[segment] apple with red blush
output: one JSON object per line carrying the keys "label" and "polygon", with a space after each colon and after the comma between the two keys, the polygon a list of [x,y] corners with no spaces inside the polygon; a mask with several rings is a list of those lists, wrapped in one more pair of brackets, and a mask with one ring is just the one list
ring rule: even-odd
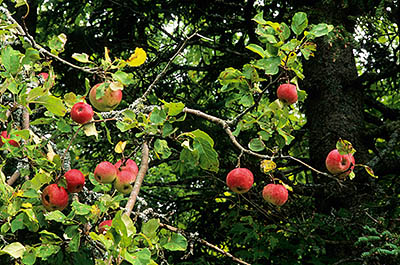
{"label": "apple with red blush", "polygon": [[72,120],[80,124],[84,124],[92,120],[94,113],[92,107],[88,104],[84,102],[79,102],[75,104],[74,104],[70,112]]}
{"label": "apple with red blush", "polygon": [[283,184],[268,184],[263,188],[262,195],[263,199],[268,202],[272,204],[277,206],[281,206],[285,204],[288,199],[288,191]]}
{"label": "apple with red blush", "polygon": [[100,234],[104,234],[109,228],[110,230],[110,228],[112,224],[112,220],[106,220],[104,221],[103,221],[99,224],[98,229]]}
{"label": "apple with red blush", "polygon": [[252,186],[254,182],[254,177],[252,173],[249,169],[245,168],[235,168],[228,173],[226,179],[226,183],[229,188],[234,192],[240,194],[244,193],[249,191]]}
{"label": "apple with red blush", "polygon": [[51,211],[58,210],[63,211],[61,210],[65,209],[68,204],[68,194],[64,187],[58,186],[59,185],[54,183],[47,186],[46,186],[42,192],[41,196],[42,204],[45,208],[46,210]]}
{"label": "apple with red blush", "polygon": [[77,169],[70,169],[72,170],[68,170],[64,175],[67,185],[67,191],[70,193],[76,193],[80,192],[83,188],[85,183],[85,177],[81,171]]}
{"label": "apple with red blush", "polygon": [[116,167],[111,163],[107,161],[102,161],[104,162],[100,162],[96,167],[94,173],[94,177],[98,182],[103,183],[112,183],[115,179],[117,175],[118,171]]}
{"label": "apple with red blush", "polygon": [[282,101],[285,103],[290,105],[295,103],[298,99],[298,97],[296,85],[290,84],[291,83],[286,83],[280,85],[277,90],[277,97]]}
{"label": "apple with red blush", "polygon": [[112,90],[110,84],[111,83],[105,83],[106,87],[104,89],[104,94],[100,97],[98,97],[97,93],[98,95],[97,89],[98,91],[100,85],[105,84],[103,83],[99,83],[92,87],[89,93],[89,98],[90,102],[97,110],[102,111],[110,111],[114,109],[118,106],[122,99],[122,90],[118,89],[119,90]]}
{"label": "apple with red blush", "polygon": [[334,150],[330,151],[326,158],[325,163],[327,170],[332,174],[336,175],[340,178],[342,179],[349,175],[353,170],[354,169],[355,161],[354,156],[350,153],[346,154],[342,154],[337,150],[339,149],[332,149]]}

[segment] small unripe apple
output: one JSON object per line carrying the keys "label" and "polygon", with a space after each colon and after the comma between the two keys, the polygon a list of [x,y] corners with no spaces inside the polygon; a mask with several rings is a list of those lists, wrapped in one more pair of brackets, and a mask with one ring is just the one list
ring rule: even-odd
{"label": "small unripe apple", "polygon": [[233,191],[233,192],[241,194],[247,192],[252,186],[254,181],[254,177],[252,173],[249,169],[245,168],[237,168],[232,170],[227,174],[226,181],[227,186]]}
{"label": "small unripe apple", "polygon": [[101,222],[98,227],[99,232],[100,234],[104,234],[111,226],[112,224],[112,220],[106,220],[102,222]]}
{"label": "small unripe apple", "polygon": [[[13,146],[15,147],[19,147],[20,146],[18,142],[14,140],[9,140],[8,143]],[[6,139],[10,139],[10,137],[8,133],[6,132],[8,131],[2,131],[1,134],[2,137]],[[0,147],[3,146],[4,142],[3,143],[3,139],[0,139]]]}
{"label": "small unripe apple", "polygon": [[92,120],[94,113],[92,107],[88,104],[83,102],[79,102],[75,104],[74,105],[71,110],[71,119],[80,124],[84,124]]}
{"label": "small unripe apple", "polygon": [[288,104],[292,104],[296,102],[297,102],[298,98],[297,90],[295,85],[289,83],[285,83],[280,85],[277,90],[277,97],[284,102]]}
{"label": "small unripe apple", "polygon": [[130,170],[124,169],[126,170],[119,171],[115,180],[114,184],[114,188],[118,191],[125,194],[129,194],[132,190],[133,188],[132,184],[136,179],[137,174],[135,174]]}
{"label": "small unripe apple", "polygon": [[41,198],[43,206],[49,211],[59,210],[62,211],[68,204],[68,194],[66,190],[62,187],[61,187],[56,184],[51,184],[47,186],[46,186],[43,191],[41,195]]}
{"label": "small unripe apple", "polygon": [[103,183],[112,183],[115,179],[117,175],[117,168],[111,163],[107,161],[103,161],[97,165],[94,172],[94,176],[97,181]]}
{"label": "small unripe apple", "polygon": [[105,90],[104,95],[98,99],[96,98],[97,88],[103,83],[99,83],[92,87],[89,93],[89,99],[91,103],[97,110],[102,111],[110,111],[117,107],[121,101],[122,99],[122,91],[120,90],[112,90],[109,85]]}
{"label": "small unripe apple", "polygon": [[115,162],[115,166],[119,171],[127,170],[131,171],[135,176],[136,177],[138,173],[138,167],[135,161],[131,159],[127,159],[125,162],[125,164],[124,166],[122,160],[119,160],[116,164]]}
{"label": "small unripe apple", "polygon": [[264,187],[262,194],[263,197],[266,201],[271,203],[277,206],[281,206],[286,203],[286,202],[288,198],[288,192],[286,188],[283,185],[279,184],[269,184]]}
{"label": "small unripe apple", "polygon": [[85,183],[85,177],[81,171],[76,169],[72,169],[68,171],[64,174],[67,184],[67,191],[70,193],[76,193],[80,192],[83,188]]}
{"label": "small unripe apple", "polygon": [[349,175],[354,168],[355,162],[354,155],[350,154],[341,155],[337,149],[333,149],[327,156],[325,161],[326,167],[330,173],[334,174],[335,176],[337,173],[339,178],[344,178]]}

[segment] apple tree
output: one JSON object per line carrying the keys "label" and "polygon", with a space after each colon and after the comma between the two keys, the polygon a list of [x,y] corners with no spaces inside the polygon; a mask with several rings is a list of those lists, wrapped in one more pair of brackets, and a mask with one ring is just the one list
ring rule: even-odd
{"label": "apple tree", "polygon": [[[312,24],[314,13],[303,9],[281,17],[258,11],[250,18],[251,32],[248,39],[237,33],[218,36],[218,43],[229,37],[231,42],[240,44],[233,54],[247,53],[240,62],[228,58],[210,74],[209,64],[222,53],[214,47],[217,41],[198,29],[194,20],[166,18],[178,32],[169,32],[168,25],[157,24],[158,11],[147,11],[155,19],[132,36],[133,44],[120,45],[112,38],[92,49],[80,49],[78,36],[87,25],[89,30],[98,31],[114,10],[97,1],[77,5],[69,11],[55,8],[53,1],[13,1],[0,5],[1,16],[0,55],[1,68],[0,107],[1,130],[0,261],[21,264],[170,264],[262,264],[266,262],[288,264],[341,262],[344,257],[325,256],[330,245],[353,244],[361,254],[354,259],[369,260],[380,255],[393,259],[398,255],[399,238],[383,227],[375,228],[352,214],[343,193],[353,194],[355,187],[368,189],[358,181],[375,182],[372,164],[357,155],[360,147],[355,123],[352,133],[326,134],[330,141],[329,152],[318,152],[317,159],[303,142],[304,131],[310,129],[307,140],[314,149],[319,138],[313,134],[318,119],[336,118],[308,102],[321,98],[322,102],[335,97],[329,89],[321,96],[310,80],[323,79],[321,83],[332,81],[328,74],[319,74],[314,64],[331,56],[345,65],[345,55],[335,53],[339,40],[347,38],[331,19]],[[39,26],[38,35],[27,23],[34,7],[44,22],[49,11],[60,12],[60,16],[51,16],[55,21],[72,10],[79,14],[62,33],[59,27]],[[116,35],[121,28],[117,27],[92,34],[100,37]],[[344,99],[344,111],[357,116],[356,108]],[[364,224],[363,228],[348,232],[347,221]],[[213,89],[204,89],[203,82],[212,76]],[[381,222],[362,208],[373,223]],[[132,8],[120,3],[121,14]],[[185,75],[175,75],[174,69],[185,70]],[[322,115],[315,119],[314,111],[320,111]],[[156,3],[155,10],[163,7],[163,3]],[[141,41],[143,31],[150,36]],[[338,239],[325,236],[340,234]],[[332,103],[332,109],[342,108]]]}

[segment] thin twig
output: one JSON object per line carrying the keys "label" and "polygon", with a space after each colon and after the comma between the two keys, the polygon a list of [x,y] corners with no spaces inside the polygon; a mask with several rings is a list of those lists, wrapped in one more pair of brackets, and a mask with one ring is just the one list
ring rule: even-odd
{"label": "thin twig", "polygon": [[[214,245],[203,239],[196,237],[197,241],[206,246],[213,249],[222,254],[241,264],[248,265],[252,265],[234,256],[228,252],[223,250],[217,246]],[[167,229],[173,232],[177,232],[187,235],[188,233],[182,230],[164,223],[160,223],[160,227],[166,228]]]}
{"label": "thin twig", "polygon": [[0,11],[4,13],[7,17],[9,21],[16,25],[16,29],[17,29],[19,35],[23,36],[29,44],[40,52],[57,60],[72,67],[73,68],[92,74],[97,72],[101,69],[99,68],[93,68],[81,67],[67,61],[54,54],[53,54],[38,44],[36,42],[32,36],[25,30],[23,28],[12,16],[8,10],[6,8],[0,7]]}
{"label": "thin twig", "polygon": [[129,216],[131,213],[134,206],[141,187],[144,177],[146,174],[148,169],[149,159],[149,148],[147,142],[148,141],[145,141],[142,146],[142,155],[140,169],[136,178],[134,186],[132,191],[130,194],[130,196],[125,208],[125,214]]}
{"label": "thin twig", "polygon": [[228,135],[232,142],[241,152],[246,153],[250,155],[252,155],[262,159],[270,159],[270,156],[257,153],[243,147],[237,140],[230,129],[226,121],[222,119],[216,117],[197,110],[184,107],[183,112],[192,114],[200,117],[215,123],[220,124]]}

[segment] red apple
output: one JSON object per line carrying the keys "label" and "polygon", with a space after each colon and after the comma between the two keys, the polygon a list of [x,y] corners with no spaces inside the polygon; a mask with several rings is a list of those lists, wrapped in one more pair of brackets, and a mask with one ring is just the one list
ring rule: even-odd
{"label": "red apple", "polygon": [[232,170],[227,174],[226,181],[227,186],[234,192],[239,194],[247,192],[252,186],[254,181],[254,178],[252,172],[246,168],[237,168]]}
{"label": "red apple", "polygon": [[117,168],[111,163],[107,161],[103,161],[97,165],[94,172],[94,176],[97,181],[103,183],[112,183],[116,177],[117,175]]}
{"label": "red apple", "polygon": [[327,155],[325,163],[327,168],[329,172],[335,175],[338,175],[339,178],[344,178],[350,174],[353,171],[355,163],[355,160],[352,154],[349,154],[341,155],[337,149],[334,149]]}
{"label": "red apple", "polygon": [[119,171],[127,170],[131,171],[135,176],[136,177],[138,173],[139,170],[137,165],[135,161],[130,159],[128,159],[125,161],[125,165],[123,165],[122,160],[119,160],[116,164],[115,162],[115,166]]}
{"label": "red apple", "polygon": [[49,211],[60,210],[60,211],[64,209],[68,204],[68,194],[66,190],[62,187],[60,187],[56,184],[51,184],[44,188],[44,189],[41,196],[43,206]]}
{"label": "red apple", "polygon": [[112,220],[106,220],[102,222],[101,222],[98,227],[99,232],[100,234],[104,234],[111,226],[112,224]]}
{"label": "red apple", "polygon": [[75,104],[74,105],[71,110],[71,119],[80,124],[84,124],[92,120],[94,113],[92,107],[88,104],[83,102],[79,102]]}
{"label": "red apple", "polygon": [[44,72],[40,73],[39,72],[38,76],[43,78],[43,79],[45,82],[48,78],[49,74]]}
{"label": "red apple", "polygon": [[117,90],[113,91],[109,85],[106,89],[105,87],[105,92],[103,96],[97,99],[96,97],[97,89],[103,83],[99,83],[92,87],[89,93],[89,99],[91,103],[97,110],[102,111],[108,111],[112,110],[118,106],[122,99],[122,92],[121,90]]}
{"label": "red apple", "polygon": [[125,169],[126,170],[119,171],[115,180],[114,184],[114,188],[118,191],[125,194],[129,194],[132,190],[133,188],[132,184],[136,179],[137,174],[134,174],[131,170]]}
{"label": "red apple", "polygon": [[297,102],[298,98],[296,86],[292,84],[288,83],[284,84],[282,84],[278,87],[277,92],[277,97],[284,102],[288,104],[292,104],[296,102]]}
{"label": "red apple", "polygon": [[68,171],[64,174],[67,184],[67,191],[70,193],[76,193],[80,192],[83,188],[85,183],[85,177],[81,171],[76,169],[72,169]]}
{"label": "red apple", "polygon": [[262,194],[263,197],[266,201],[271,203],[277,206],[281,206],[286,203],[286,202],[288,198],[288,192],[286,188],[283,185],[279,184],[269,184],[264,187]]}
{"label": "red apple", "polygon": [[[19,147],[20,146],[18,142],[14,140],[9,140],[8,143],[13,146],[15,147]],[[1,134],[2,137],[6,139],[10,139],[10,135],[6,132],[8,131],[2,131]],[[0,141],[0,147],[3,146],[4,143],[2,138]]]}

